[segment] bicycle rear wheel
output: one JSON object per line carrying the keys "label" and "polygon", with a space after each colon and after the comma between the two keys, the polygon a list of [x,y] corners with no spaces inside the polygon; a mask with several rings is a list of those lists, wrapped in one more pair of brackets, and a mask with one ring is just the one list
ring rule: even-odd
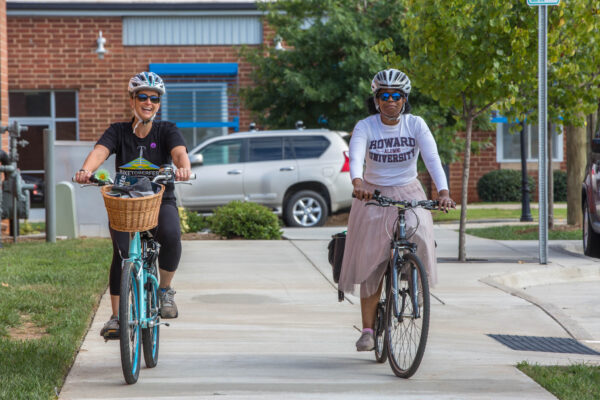
{"label": "bicycle rear wheel", "polygon": [[[158,289],[156,285],[155,286],[149,276],[145,285],[146,303],[146,318],[154,322],[154,326],[142,329],[142,336],[143,350],[145,363],[148,368],[152,368],[156,366],[158,361],[159,347],[160,328],[159,324],[160,320],[159,309]],[[156,260],[151,267],[150,273],[155,276],[157,275],[157,271]]]}
{"label": "bicycle rear wheel", "polygon": [[409,378],[416,372],[422,360],[427,342],[430,312],[430,297],[428,281],[426,270],[417,256],[413,254],[406,254],[396,270],[398,283],[397,292],[397,305],[393,305],[395,296],[388,295],[386,310],[386,323],[387,327],[386,336],[387,352],[391,367],[396,377]]}
{"label": "bicycle rear wheel", "polygon": [[128,384],[136,383],[139,375],[141,358],[141,331],[139,323],[140,320],[138,298],[138,293],[139,289],[135,274],[135,268],[131,262],[125,262],[122,270],[119,311],[120,331],[120,339],[121,361],[123,373],[125,380]]}
{"label": "bicycle rear wheel", "polygon": [[374,325],[374,329],[375,349],[374,347],[376,361],[379,363],[384,363],[387,359],[387,352],[385,336],[386,328],[386,295],[388,291],[388,284],[389,280],[387,277],[389,273],[387,271],[384,275],[382,285],[382,289],[379,303],[377,304],[375,324]]}

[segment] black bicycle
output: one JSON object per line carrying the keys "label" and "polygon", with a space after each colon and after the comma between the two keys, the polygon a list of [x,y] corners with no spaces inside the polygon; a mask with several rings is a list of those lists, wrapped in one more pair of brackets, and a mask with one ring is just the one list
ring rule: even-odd
{"label": "black bicycle", "polygon": [[383,196],[375,189],[372,200],[365,204],[384,207],[397,206],[398,214],[391,243],[391,255],[382,285],[381,297],[376,309],[375,332],[375,357],[378,362],[383,363],[388,359],[393,372],[398,377],[409,378],[416,372],[422,360],[425,350],[428,336],[430,312],[430,296],[427,272],[421,261],[416,255],[417,245],[409,241],[410,236],[407,232],[405,213],[415,208],[423,208],[429,210],[439,209],[439,202],[434,200],[412,201],[398,201]]}

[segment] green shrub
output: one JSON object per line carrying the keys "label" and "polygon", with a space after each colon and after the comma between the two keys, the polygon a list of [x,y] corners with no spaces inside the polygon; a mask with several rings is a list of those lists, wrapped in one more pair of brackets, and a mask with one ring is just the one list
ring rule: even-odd
{"label": "green shrub", "polygon": [[567,175],[565,171],[559,170],[553,170],[553,197],[554,201],[567,201]]}
{"label": "green shrub", "polygon": [[213,233],[229,238],[240,237],[247,239],[281,239],[281,233],[279,221],[277,216],[267,208],[256,203],[248,202],[233,201],[224,206],[217,208],[212,218],[211,225]]}
{"label": "green shrub", "polygon": [[[496,202],[520,201],[522,193],[521,180],[521,170],[504,170],[494,170],[482,176],[477,183],[477,191],[481,201]],[[530,193],[535,190],[535,180],[529,175],[528,180]]]}
{"label": "green shrub", "polygon": [[210,218],[201,215],[196,212],[186,209],[179,207],[179,212],[181,229],[182,233],[197,232],[210,227]]}

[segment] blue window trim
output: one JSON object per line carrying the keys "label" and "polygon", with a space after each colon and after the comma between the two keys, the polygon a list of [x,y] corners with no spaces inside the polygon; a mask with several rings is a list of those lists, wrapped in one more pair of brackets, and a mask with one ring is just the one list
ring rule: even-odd
{"label": "blue window trim", "polygon": [[188,75],[199,76],[208,75],[231,76],[237,76],[238,72],[238,63],[151,63],[149,66],[149,70],[158,74],[159,75]]}
{"label": "blue window trim", "polygon": [[237,133],[239,130],[239,117],[234,117],[232,122],[176,122],[176,125],[180,128],[186,128],[197,127],[201,128],[222,127],[229,127],[233,128]]}
{"label": "blue window trim", "polygon": [[[492,114],[491,119],[490,118],[491,123],[509,123],[508,118],[504,116]],[[520,123],[519,119],[517,119],[516,118],[515,123],[518,124]],[[557,117],[562,121],[563,120],[564,120],[562,116]],[[527,121],[527,119],[524,120]]]}
{"label": "blue window trim", "polygon": [[[170,76],[212,76],[235,77],[238,75],[238,63],[149,63],[149,70],[159,75]],[[174,121],[179,128],[190,128],[195,127],[199,128],[222,127],[233,128],[235,132],[239,132],[239,117],[234,117],[231,122],[222,122],[218,121],[212,122],[207,121],[199,122]]]}

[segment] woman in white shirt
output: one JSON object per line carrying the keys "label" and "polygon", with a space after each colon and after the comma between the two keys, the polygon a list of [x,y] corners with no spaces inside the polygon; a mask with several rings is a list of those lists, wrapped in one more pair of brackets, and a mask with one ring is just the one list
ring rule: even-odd
{"label": "woman in white shirt", "polygon": [[[370,200],[375,189],[379,190],[382,195],[399,200],[423,200],[427,198],[417,177],[417,158],[421,155],[438,191],[439,208],[444,211],[455,207],[455,203],[449,196],[448,185],[433,136],[422,118],[411,114],[408,102],[411,86],[409,78],[399,70],[389,69],[378,72],[373,79],[371,86],[377,113],[357,122],[350,143],[350,172],[355,195],[350,214],[342,269],[338,288],[345,292],[356,293],[360,284],[361,307],[363,331],[356,345],[358,351],[369,351],[374,349],[374,336],[373,331],[376,309],[382,289],[382,279],[386,269],[390,251],[390,237],[397,214],[395,207],[365,207],[365,201]],[[407,213],[407,226],[416,226],[416,215],[419,220],[418,228],[411,240],[418,244],[417,254],[426,267],[431,287],[437,282],[437,269],[431,212],[419,208],[414,210],[416,214]]]}

